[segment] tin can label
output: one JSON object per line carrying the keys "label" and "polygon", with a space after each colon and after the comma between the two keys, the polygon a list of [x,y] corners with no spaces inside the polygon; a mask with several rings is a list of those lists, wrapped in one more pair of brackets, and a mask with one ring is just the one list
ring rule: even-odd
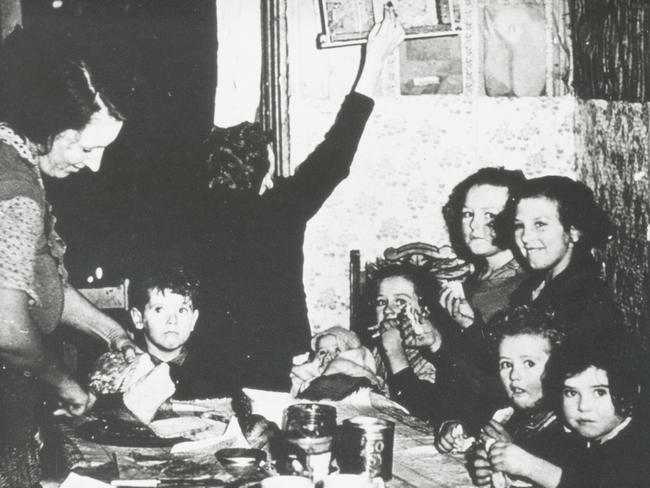
{"label": "tin can label", "polygon": [[378,426],[374,425],[370,426],[356,425],[352,423],[343,424],[335,446],[335,456],[339,467],[342,473],[360,474],[365,473],[371,478],[380,477],[388,481],[392,476],[392,465],[394,428],[393,424]]}

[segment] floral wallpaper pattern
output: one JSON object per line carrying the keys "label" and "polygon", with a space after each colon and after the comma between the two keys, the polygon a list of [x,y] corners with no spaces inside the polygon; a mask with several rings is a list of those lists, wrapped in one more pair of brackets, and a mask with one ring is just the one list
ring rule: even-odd
{"label": "floral wallpaper pattern", "polygon": [[[304,279],[310,318],[314,332],[336,325],[347,327],[349,323],[349,291],[348,272],[349,250],[360,249],[362,263],[379,257],[387,247],[422,241],[438,245],[448,243],[447,234],[440,210],[453,186],[470,173],[483,166],[496,165],[521,169],[529,176],[554,173],[575,176],[575,150],[574,117],[576,103],[573,97],[500,98],[431,95],[427,96],[378,98],[352,166],[351,174],[336,190],[321,210],[309,223],[306,235]],[[321,139],[334,119],[340,101],[293,97],[291,101],[291,166],[299,164]]]}

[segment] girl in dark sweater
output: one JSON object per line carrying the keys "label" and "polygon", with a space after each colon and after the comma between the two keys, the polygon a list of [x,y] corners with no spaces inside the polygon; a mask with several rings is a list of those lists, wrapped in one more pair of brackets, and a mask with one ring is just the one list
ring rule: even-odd
{"label": "girl in dark sweater", "polygon": [[634,350],[626,339],[605,340],[601,337],[572,339],[553,362],[549,370],[550,389],[559,399],[567,433],[557,442],[547,444],[546,450],[554,453],[552,463],[537,457],[509,442],[496,442],[489,451],[489,459],[494,469],[525,478],[544,488],[638,488],[650,485],[650,446],[647,427],[633,411],[638,399],[639,383]]}

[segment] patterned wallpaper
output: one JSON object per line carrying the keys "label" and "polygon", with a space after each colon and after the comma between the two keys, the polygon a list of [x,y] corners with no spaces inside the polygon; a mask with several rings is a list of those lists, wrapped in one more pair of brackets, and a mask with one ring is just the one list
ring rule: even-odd
{"label": "patterned wallpaper", "polygon": [[617,230],[602,257],[606,263],[605,273],[631,329],[636,329],[646,345],[650,347],[650,302],[648,298],[648,288],[650,281],[650,250],[648,246],[650,213],[649,188],[650,134],[649,109],[647,104],[591,100],[579,102],[576,120],[576,146],[580,178],[593,188],[598,201],[609,214]]}
{"label": "patterned wallpaper", "polygon": [[[574,118],[576,103],[573,97],[493,98],[478,95],[476,80],[480,77],[480,38],[477,23],[484,0],[461,0],[463,19],[462,42],[465,95],[436,95],[400,96],[398,86],[400,63],[397,53],[388,60],[378,86],[375,109],[364,134],[349,177],[341,184],[308,226],[305,243],[304,280],[313,332],[336,325],[347,327],[349,323],[349,303],[348,263],[350,249],[360,249],[362,262],[374,260],[388,247],[415,241],[443,244],[449,241],[440,210],[452,187],[463,178],[482,166],[495,165],[523,169],[528,176],[553,173],[575,176]],[[358,46],[318,50],[314,41],[320,27],[319,0],[287,0],[289,89],[290,167],[299,165],[327,131],[356,74],[361,50]],[[553,9],[564,4],[564,0],[553,0]],[[497,3],[522,3],[514,0]]]}
{"label": "patterned wallpaper", "polygon": [[[440,210],[452,187],[463,178],[482,166],[495,165],[522,169],[529,176],[553,173],[575,176],[574,116],[576,104],[572,97],[506,98],[425,95],[412,97],[379,97],[352,167],[351,175],[337,189],[318,214],[310,221],[306,235],[304,279],[311,322],[314,332],[336,325],[349,326],[348,256],[351,249],[360,249],[363,263],[379,257],[385,248],[415,241],[443,244],[448,240]],[[320,140],[333,120],[341,99],[293,97],[290,104],[292,165],[298,165]]]}

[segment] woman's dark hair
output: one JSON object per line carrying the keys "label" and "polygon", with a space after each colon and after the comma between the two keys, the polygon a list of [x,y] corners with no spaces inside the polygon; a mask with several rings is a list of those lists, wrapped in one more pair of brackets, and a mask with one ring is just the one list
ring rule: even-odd
{"label": "woman's dark hair", "polygon": [[207,167],[208,188],[212,190],[226,189],[231,190],[259,190],[262,181],[270,166],[268,150],[268,144],[271,140],[270,134],[262,130],[259,123],[244,122],[235,126],[227,128],[214,127],[203,143],[203,159]]}
{"label": "woman's dark hair", "polygon": [[574,255],[579,258],[588,255],[592,248],[605,244],[614,229],[607,215],[596,202],[592,190],[584,184],[567,177],[552,175],[531,179],[527,181],[509,203],[499,224],[500,232],[514,233],[514,223],[518,203],[523,199],[528,198],[543,197],[556,202],[560,221],[567,232],[573,227],[581,233],[580,239],[574,246]]}
{"label": "woman's dark hair", "polygon": [[[509,170],[502,167],[486,167],[480,169],[456,185],[450,194],[447,202],[442,209],[443,215],[448,231],[451,245],[458,256],[477,265],[483,265],[483,259],[474,255],[466,244],[463,234],[462,223],[462,216],[467,194],[472,187],[480,185],[489,185],[508,188],[509,199],[527,179],[520,170]],[[504,234],[497,231],[494,242],[497,247],[504,249],[512,247],[512,234]]]}
{"label": "woman's dark hair", "polygon": [[[39,150],[43,153],[49,152],[55,136],[68,129],[80,130],[86,126],[93,115],[105,106],[110,116],[120,121],[125,119],[102,90],[97,86],[90,69],[83,60],[57,57],[45,60],[40,56],[38,62],[25,59],[23,63],[7,61],[3,62],[2,105],[1,119],[5,122],[16,132],[39,146]],[[18,49],[9,56],[28,56],[29,52]]]}
{"label": "woman's dark hair", "polygon": [[186,297],[192,301],[193,306],[196,306],[200,281],[191,273],[179,267],[171,267],[153,271],[148,273],[144,273],[132,282],[128,289],[129,297],[129,306],[134,307],[142,312],[150,299],[150,291],[157,290],[163,291],[168,290],[176,294]]}
{"label": "woman's dark hair", "polygon": [[592,367],[600,369],[607,373],[612,401],[617,415],[624,417],[632,414],[639,399],[640,385],[640,379],[638,367],[638,350],[628,336],[614,337],[610,334],[596,333],[588,336],[580,334],[570,337],[549,364],[547,379],[547,387],[559,412],[561,411],[564,381],[581,373]]}

